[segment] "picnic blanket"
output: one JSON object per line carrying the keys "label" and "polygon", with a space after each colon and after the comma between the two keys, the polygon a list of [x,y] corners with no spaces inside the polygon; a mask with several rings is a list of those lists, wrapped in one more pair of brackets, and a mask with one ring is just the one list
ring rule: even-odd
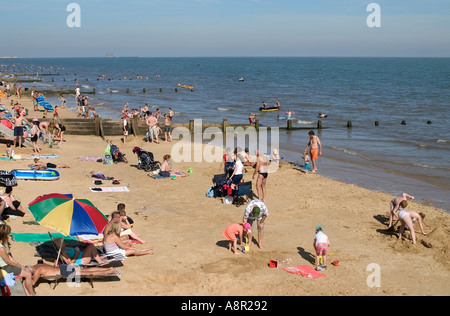
{"label": "picnic blanket", "polygon": [[312,278],[313,279],[325,276],[325,275],[306,265],[299,265],[301,266],[283,268],[283,270],[293,274],[300,274],[304,277]]}
{"label": "picnic blanket", "polygon": [[[172,177],[173,176],[168,177],[164,177],[159,174],[155,174],[151,175],[149,174],[148,176],[155,179],[171,179]],[[177,172],[173,175],[175,175],[177,179],[178,178],[186,177],[186,174],[181,172]]]}
{"label": "picnic blanket", "polygon": [[130,190],[125,186],[121,187],[90,187],[90,190],[93,192],[130,192]]}

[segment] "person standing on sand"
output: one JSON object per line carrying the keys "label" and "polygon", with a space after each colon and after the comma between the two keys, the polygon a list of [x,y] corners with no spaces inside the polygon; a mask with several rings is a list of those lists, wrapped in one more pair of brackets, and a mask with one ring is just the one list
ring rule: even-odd
{"label": "person standing on sand", "polygon": [[414,200],[414,196],[412,196],[406,193],[402,193],[404,194],[400,197],[397,197],[391,200],[390,205],[390,215],[388,228],[389,230],[392,226],[393,222],[393,218],[394,216],[398,219],[400,219],[398,214],[398,210],[401,208],[404,209],[408,205],[407,200],[408,198],[412,200]]}
{"label": "person standing on sand", "polygon": [[[265,203],[260,200],[253,200],[249,202],[244,212],[243,219],[244,224],[248,222],[252,228],[254,222],[257,221],[258,239],[258,248],[263,249],[262,243],[265,223],[266,219],[269,215],[269,213]],[[248,237],[249,243],[249,247],[252,240],[252,233],[249,233]]]}
{"label": "person standing on sand", "polygon": [[267,156],[263,154],[263,155],[260,154],[260,150],[258,148],[256,151],[257,158],[256,167],[253,174],[253,179],[255,178],[256,174],[258,174],[256,182],[256,186],[258,194],[258,196],[262,202],[265,202],[266,192],[266,183],[268,175],[269,163],[270,165],[269,160]]}
{"label": "person standing on sand", "polygon": [[165,142],[170,141],[168,142],[172,142],[171,129],[171,119],[168,114],[165,114],[164,117],[165,121],[164,126],[165,138]]}
{"label": "person standing on sand", "polygon": [[312,173],[316,173],[317,171],[317,161],[318,157],[322,155],[322,145],[320,140],[318,136],[316,136],[314,132],[310,131],[309,133],[310,139],[304,151],[305,152],[307,152],[309,147],[310,149],[310,157],[312,161],[313,169]]}
{"label": "person standing on sand", "polygon": [[24,127],[29,124],[28,122],[23,116],[21,112],[17,112],[15,118],[10,122],[14,125],[13,131],[15,140],[14,141],[15,146],[18,141],[18,147],[21,148],[22,146],[22,140],[24,133]]}
{"label": "person standing on sand", "polygon": [[155,143],[159,144],[158,134],[157,121],[156,117],[152,115],[152,112],[149,112],[149,115],[146,122],[149,127],[149,131],[151,142],[155,142]]}

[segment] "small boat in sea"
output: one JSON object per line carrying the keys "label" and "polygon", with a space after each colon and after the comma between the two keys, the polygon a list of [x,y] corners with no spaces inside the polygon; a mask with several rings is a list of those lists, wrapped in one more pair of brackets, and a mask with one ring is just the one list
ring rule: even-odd
{"label": "small boat in sea", "polygon": [[191,90],[195,89],[195,86],[189,85],[181,85],[181,88],[190,89]]}
{"label": "small boat in sea", "polygon": [[278,107],[260,107],[259,110],[263,112],[279,111],[281,109]]}

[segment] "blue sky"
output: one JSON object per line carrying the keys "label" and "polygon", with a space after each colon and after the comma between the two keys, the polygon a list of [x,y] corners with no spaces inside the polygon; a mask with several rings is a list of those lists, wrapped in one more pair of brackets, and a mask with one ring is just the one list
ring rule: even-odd
{"label": "blue sky", "polygon": [[[24,57],[104,57],[108,51],[118,56],[138,56],[143,57],[170,56],[361,56],[450,57],[450,0],[382,0],[376,1],[348,0],[124,0],[39,0],[1,1],[0,19],[3,41],[0,45],[0,55],[10,55]],[[365,22],[369,14],[366,10],[368,3],[377,2],[381,8],[381,28],[369,28]],[[70,13],[65,10],[70,2],[78,3],[81,8],[81,28],[69,28],[65,22]],[[4,40],[5,34],[9,34],[8,40]]]}

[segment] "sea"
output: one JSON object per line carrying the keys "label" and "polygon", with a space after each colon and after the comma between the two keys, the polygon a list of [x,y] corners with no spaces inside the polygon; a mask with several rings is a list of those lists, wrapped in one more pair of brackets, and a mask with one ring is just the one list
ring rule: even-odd
{"label": "sea", "polygon": [[[450,211],[450,58],[323,58],[319,57],[215,58],[142,58],[109,57],[105,58],[69,58],[7,59],[0,61],[0,72],[30,74],[22,79],[43,79],[39,82],[23,82],[24,89],[35,86],[37,90],[67,89],[74,90],[78,81],[82,93],[95,90],[95,94],[89,94],[90,103],[101,117],[120,118],[122,109],[127,101],[131,109],[138,109],[146,104],[152,109],[160,108],[164,114],[170,107],[175,113],[174,122],[184,122],[193,119],[201,119],[206,123],[220,123],[226,118],[230,124],[246,124],[250,115],[255,114],[263,127],[280,127],[278,148],[284,161],[302,164],[303,151],[309,139],[308,133],[311,129],[320,137],[323,147],[323,154],[318,161],[318,174],[345,182],[398,196],[405,192],[416,197],[416,201]],[[277,112],[259,112],[262,102],[273,107],[278,99],[282,109]],[[293,130],[285,130],[288,121],[279,120],[277,116],[285,116],[288,110],[295,112],[292,118]],[[65,95],[69,106],[75,110],[76,104],[73,95]],[[54,105],[61,104],[57,96],[45,98]],[[315,129],[321,119],[322,129]],[[196,86],[186,90],[182,85]],[[319,113],[325,114],[327,118],[319,118]]]}

